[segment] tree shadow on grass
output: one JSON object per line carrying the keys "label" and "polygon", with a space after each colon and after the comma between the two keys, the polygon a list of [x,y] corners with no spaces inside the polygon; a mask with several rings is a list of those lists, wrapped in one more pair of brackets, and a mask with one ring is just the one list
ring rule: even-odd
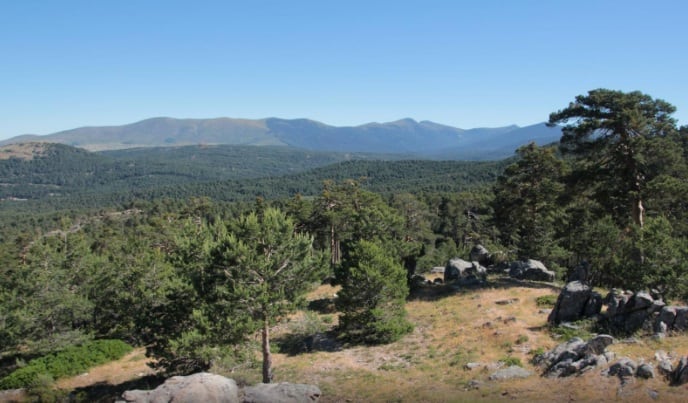
{"label": "tree shadow on grass", "polygon": [[320,314],[332,314],[338,311],[337,310],[335,304],[335,298],[321,298],[314,300],[308,302],[307,308],[308,310],[316,312]]}
{"label": "tree shadow on grass", "polygon": [[420,286],[411,291],[407,300],[412,301],[436,301],[453,295],[469,293],[475,292],[480,290],[493,289],[525,288],[550,289],[557,292],[561,291],[561,286],[554,283],[550,283],[525,280],[521,280],[505,276],[499,276],[497,277],[490,277],[484,281],[469,281],[465,282],[457,281],[451,282],[444,284],[429,284]]}
{"label": "tree shadow on grass", "polygon": [[76,388],[69,394],[69,402],[84,402],[107,403],[114,402],[121,399],[121,396],[125,391],[137,389],[142,390],[151,390],[164,383],[166,377],[162,375],[151,375],[114,385],[106,382],[100,382],[84,387]]}
{"label": "tree shadow on grass", "polygon": [[315,352],[333,352],[342,350],[343,344],[338,340],[336,331],[332,330],[331,331],[319,332],[312,334],[308,334],[290,333],[275,339],[275,341],[279,348],[279,352],[292,356]]}

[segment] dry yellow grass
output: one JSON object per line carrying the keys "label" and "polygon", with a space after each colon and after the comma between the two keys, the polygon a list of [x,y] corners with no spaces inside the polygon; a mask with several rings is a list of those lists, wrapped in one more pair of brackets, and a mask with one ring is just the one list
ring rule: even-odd
{"label": "dry yellow grass", "polygon": [[[688,391],[687,386],[671,387],[660,377],[649,380],[636,379],[622,387],[618,378],[601,376],[602,367],[579,376],[550,380],[540,376],[540,369],[530,365],[531,350],[552,348],[560,342],[551,337],[545,326],[547,314],[541,313],[535,302],[538,296],[559,293],[556,288],[541,284],[493,280],[488,287],[456,290],[446,287],[431,287],[406,304],[410,320],[415,326],[414,331],[397,342],[388,345],[369,347],[358,346],[331,351],[318,351],[293,355],[274,353],[274,382],[316,383],[323,392],[322,402],[446,402],[501,401],[505,400],[554,402],[585,401],[640,401],[685,401]],[[688,335],[680,335],[656,342],[644,337],[637,343],[617,343],[609,347],[618,355],[654,363],[654,351],[663,350],[677,358],[688,353]],[[89,378],[60,381],[59,387],[72,388],[92,382],[120,382],[128,374],[133,377],[140,375],[144,361],[140,352],[113,364],[89,371]],[[530,378],[497,382],[487,380],[498,361],[509,357],[519,359],[524,367],[534,372]],[[214,367],[214,371],[247,383],[260,382],[260,368],[242,369],[229,373]],[[308,296],[311,301],[327,302],[337,291],[336,287],[322,286]],[[294,324],[306,319],[306,315],[299,313],[290,318],[291,324],[282,324],[275,329],[275,337],[289,333]],[[329,326],[336,326],[336,313],[317,314]],[[464,365],[470,362],[481,363],[478,368],[469,371]],[[469,386],[470,381],[481,382],[477,389]],[[108,377],[107,373],[118,373],[123,377]]]}
{"label": "dry yellow grass", "polygon": [[[664,401],[683,401],[686,397],[686,387],[671,387],[662,379],[636,380],[622,387],[619,379],[600,376],[601,368],[590,371],[581,376],[561,379],[547,379],[539,376],[541,370],[530,364],[531,350],[554,348],[558,343],[546,329],[547,314],[536,306],[536,297],[558,293],[558,289],[543,284],[507,282],[496,282],[494,287],[452,290],[442,287],[437,287],[408,302],[407,310],[416,330],[398,342],[383,346],[346,348],[336,352],[317,352],[295,355],[275,354],[275,380],[319,384],[325,402],[357,402],[376,401],[435,402],[512,400],[523,401],[654,401],[653,395]],[[661,349],[678,356],[688,354],[688,336],[675,336],[660,342],[646,341],[635,344],[618,343],[609,348],[618,355],[653,362],[654,352]],[[495,382],[487,380],[497,362],[510,357],[519,359],[524,367],[536,373],[528,379]],[[334,293],[333,289],[323,285],[310,298],[319,299]],[[469,362],[481,363],[480,368],[469,370],[464,367]],[[469,388],[469,381],[481,381],[479,389]]]}

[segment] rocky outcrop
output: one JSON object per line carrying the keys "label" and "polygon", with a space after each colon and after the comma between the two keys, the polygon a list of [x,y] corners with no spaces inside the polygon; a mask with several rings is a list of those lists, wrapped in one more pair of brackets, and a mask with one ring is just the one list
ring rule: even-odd
{"label": "rocky outcrop", "polygon": [[614,340],[612,336],[606,335],[599,335],[586,342],[579,338],[573,338],[567,342],[559,345],[552,350],[534,358],[535,364],[545,368],[543,376],[552,378],[569,376],[582,373],[601,365],[606,365],[614,358],[614,354],[610,352],[606,352],[606,347],[612,344]]}
{"label": "rocky outcrop", "polygon": [[260,384],[240,390],[234,380],[218,375],[207,373],[199,373],[187,376],[177,376],[170,378],[162,385],[151,391],[134,390],[123,392],[121,403],[194,403],[198,402],[213,403],[285,403],[317,402],[321,395],[319,388],[313,385],[284,383],[274,384]]}
{"label": "rocky outcrop", "polygon": [[621,291],[613,289],[606,297],[604,301],[607,306],[606,316],[610,326],[615,332],[624,333],[632,333],[643,328],[650,329],[653,325],[655,314],[660,312],[665,306],[664,302],[660,300],[654,300],[650,294],[645,292],[639,292]]}
{"label": "rocky outcrop", "polygon": [[572,322],[597,315],[600,313],[602,306],[602,296],[598,293],[593,291],[591,287],[579,281],[571,281],[563,288],[558,297],[554,308],[548,318],[548,323],[558,324],[564,322]]}
{"label": "rocky outcrop", "polygon": [[216,403],[240,403],[239,390],[235,381],[231,379],[218,375],[207,373],[199,373],[187,376],[175,376],[168,379],[161,385],[155,389],[150,391],[134,390],[124,392],[122,396],[124,402],[131,403],[166,403],[170,402],[189,403],[201,402]]}
{"label": "rocky outcrop", "polygon": [[555,273],[547,269],[543,263],[537,260],[529,259],[524,261],[518,261],[512,262],[509,271],[509,276],[517,279],[538,281],[553,282],[555,278]]}
{"label": "rocky outcrop", "polygon": [[487,276],[487,270],[477,262],[468,262],[459,258],[456,258],[449,260],[445,267],[444,274],[444,283],[452,282],[469,283],[480,282],[485,280]]}

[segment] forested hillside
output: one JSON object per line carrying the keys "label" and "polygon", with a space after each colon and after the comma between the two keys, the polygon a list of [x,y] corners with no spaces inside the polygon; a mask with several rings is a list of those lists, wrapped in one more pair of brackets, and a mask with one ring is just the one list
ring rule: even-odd
{"label": "forested hillside", "polygon": [[[261,352],[263,382],[272,381],[272,335],[278,323],[304,306],[304,293],[324,281],[339,286],[334,302],[321,308],[336,317],[327,336],[347,346],[390,344],[412,332],[415,324],[409,320],[405,306],[416,276],[455,257],[466,257],[478,243],[493,252],[488,259],[497,273],[510,262],[535,258],[554,271],[560,281],[584,261],[588,266],[590,286],[649,292],[670,304],[688,301],[688,128],[675,125],[673,105],[641,93],[599,89],[579,96],[571,104],[551,114],[549,125],[563,125],[560,145],[539,146],[534,143],[518,148],[515,158],[497,162],[475,162],[354,159],[336,154],[294,154],[281,148],[192,148],[190,155],[179,150],[132,151],[94,154],[64,146],[50,146],[34,152],[32,160],[16,155],[1,162],[4,198],[0,218],[0,349],[7,373],[25,357],[58,350],[92,339],[119,339],[145,348],[159,368],[175,374],[218,368],[225,370],[254,365],[251,359]],[[541,332],[568,332],[553,326]]]}
{"label": "forested hillside", "polygon": [[280,176],[300,172],[345,160],[390,159],[403,158],[395,155],[354,154],[315,152],[283,147],[231,146],[191,146],[187,147],[134,149],[96,153],[88,152],[82,149],[60,144],[42,143],[25,143],[5,146],[0,149],[0,177],[3,185],[0,189],[0,198],[39,199],[47,197],[67,197],[87,190],[100,193],[123,191],[134,191],[140,189],[165,185],[175,186],[189,183]]}
{"label": "forested hillside", "polygon": [[[92,153],[68,146],[43,144],[39,155],[33,159],[10,158],[0,161],[0,177],[4,178],[0,193],[5,213],[23,211],[116,207],[138,200],[150,201],[162,198],[181,200],[193,197],[205,197],[225,201],[250,201],[258,197],[270,199],[288,198],[298,193],[305,196],[318,194],[324,180],[342,180],[352,178],[360,180],[365,188],[378,192],[442,192],[459,191],[471,186],[491,183],[505,166],[505,162],[471,162],[402,160],[403,156],[363,154],[320,153],[281,147],[247,147],[227,146],[124,150],[101,153]],[[383,161],[382,158],[398,160]]]}

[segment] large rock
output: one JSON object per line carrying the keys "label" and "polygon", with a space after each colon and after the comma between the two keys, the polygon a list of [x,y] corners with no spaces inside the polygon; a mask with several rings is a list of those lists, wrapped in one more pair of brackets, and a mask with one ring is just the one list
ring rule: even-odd
{"label": "large rock", "polygon": [[541,261],[529,259],[524,261],[518,261],[512,262],[509,272],[509,276],[518,279],[540,281],[553,282],[555,278],[555,273],[547,269]]}
{"label": "large rock", "polygon": [[151,391],[133,390],[124,392],[122,396],[124,403],[243,403],[286,403],[317,402],[321,395],[320,389],[313,385],[284,383],[274,384],[260,384],[239,390],[234,380],[218,375],[207,373],[199,373],[187,376],[177,376],[170,378],[162,385]]}
{"label": "large rock", "polygon": [[151,391],[134,390],[124,392],[122,396],[125,402],[136,403],[194,403],[198,402],[217,403],[240,403],[238,386],[234,380],[218,375],[207,373],[199,373],[187,376],[177,376],[170,378],[163,384]]}
{"label": "large rock", "polygon": [[262,383],[257,385],[244,388],[244,403],[290,403],[317,402],[321,395],[321,391],[317,386],[304,384],[278,383],[280,384],[266,384]]}
{"label": "large rock", "polygon": [[602,296],[593,291],[591,287],[579,281],[573,281],[566,284],[560,293],[554,308],[548,318],[548,323],[558,324],[564,322],[574,322],[585,318],[594,316],[600,313],[602,305]]}
{"label": "large rock", "polygon": [[487,275],[487,270],[477,262],[468,262],[459,258],[456,258],[449,260],[445,267],[444,274],[444,282],[447,283],[453,281],[463,282],[484,281]]}
{"label": "large rock", "polygon": [[470,261],[477,261],[480,265],[487,266],[491,263],[491,259],[489,251],[482,245],[478,244],[473,247],[470,252]]}

